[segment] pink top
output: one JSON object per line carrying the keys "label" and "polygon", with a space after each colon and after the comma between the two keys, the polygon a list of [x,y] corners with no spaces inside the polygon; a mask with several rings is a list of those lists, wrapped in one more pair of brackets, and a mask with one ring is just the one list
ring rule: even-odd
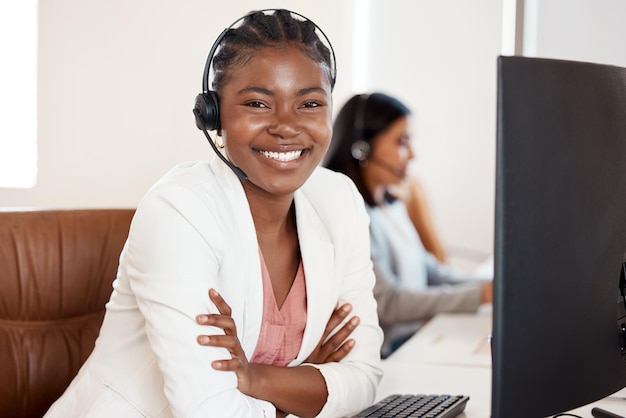
{"label": "pink top", "polygon": [[250,362],[280,366],[286,366],[296,358],[301,346],[307,315],[307,306],[305,280],[303,265],[301,261],[291,288],[282,306],[278,308],[269,274],[263,257],[259,250],[261,262],[263,289],[263,315],[259,339]]}

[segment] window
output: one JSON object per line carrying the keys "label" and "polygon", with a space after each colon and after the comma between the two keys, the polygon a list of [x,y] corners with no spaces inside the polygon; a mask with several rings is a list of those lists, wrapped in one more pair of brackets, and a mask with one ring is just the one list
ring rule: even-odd
{"label": "window", "polygon": [[0,126],[0,187],[16,187],[23,188],[32,187],[36,184],[37,168],[37,38],[38,31],[37,0],[2,1],[0,3],[0,50],[3,56],[3,64],[0,68]]}

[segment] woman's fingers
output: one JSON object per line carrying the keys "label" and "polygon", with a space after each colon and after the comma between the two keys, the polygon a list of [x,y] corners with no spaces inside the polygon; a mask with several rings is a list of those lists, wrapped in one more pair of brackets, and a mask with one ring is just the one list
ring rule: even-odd
{"label": "woman's fingers", "polygon": [[[359,317],[353,317],[338,329],[337,328],[348,314],[351,312],[351,306],[347,304],[335,309],[329,320],[324,335],[313,352],[309,356],[306,361],[317,364],[340,361],[351,351],[355,344],[354,339],[347,339],[360,323]],[[333,335],[329,337],[330,332],[337,330]]]}
{"label": "woman's fingers", "polygon": [[233,320],[230,316],[226,316],[218,314],[201,314],[196,317],[196,320],[199,324],[213,326],[221,328],[225,330],[235,330],[236,328],[235,324]]}
{"label": "woman's fingers", "polygon": [[241,360],[237,358],[232,359],[218,360],[212,362],[211,364],[214,369],[222,371],[233,371],[237,372],[243,365]]}
{"label": "woman's fingers", "polygon": [[235,321],[231,317],[232,312],[230,307],[215,289],[209,289],[209,297],[221,314],[203,314],[197,315],[196,320],[199,324],[213,326],[224,330],[224,335],[220,334],[208,335],[199,335],[196,340],[200,345],[214,347],[221,347],[227,349],[231,355],[231,359],[227,359],[215,361],[212,364],[215,369],[229,371],[234,371],[239,370],[242,366],[242,358],[245,359],[245,354],[237,337]]}
{"label": "woman's fingers", "polygon": [[231,354],[236,354],[239,347],[239,343],[237,339],[230,336],[222,335],[201,335],[197,337],[198,344],[205,346],[220,347],[226,348]]}
{"label": "woman's fingers", "polygon": [[348,315],[352,310],[352,305],[348,303],[343,304],[343,305],[336,307],[326,325],[326,327],[322,337],[318,345],[320,347],[323,343],[336,327],[340,325],[341,323]]}
{"label": "woman's fingers", "polygon": [[230,307],[216,290],[212,288],[209,291],[209,297],[216,306],[218,310],[222,315],[231,316],[232,311]]}
{"label": "woman's fingers", "polygon": [[355,344],[355,339],[349,339],[336,350],[327,357],[327,362],[338,362],[345,358],[350,351],[351,351]]}
{"label": "woman's fingers", "polygon": [[236,335],[236,326],[234,321],[231,316],[232,311],[230,307],[215,289],[209,289],[209,296],[211,300],[215,305],[220,313],[221,314],[201,314],[196,316],[196,321],[202,325],[208,325],[222,328],[227,335]]}
{"label": "woman's fingers", "polygon": [[356,328],[360,322],[360,317],[353,317],[333,335],[326,341],[322,344],[321,348],[321,352],[324,357],[328,358],[341,347],[344,345],[350,335]]}
{"label": "woman's fingers", "polygon": [[328,336],[347,316],[352,310],[352,305],[348,303],[345,303],[334,310],[326,326],[325,332],[325,336]]}

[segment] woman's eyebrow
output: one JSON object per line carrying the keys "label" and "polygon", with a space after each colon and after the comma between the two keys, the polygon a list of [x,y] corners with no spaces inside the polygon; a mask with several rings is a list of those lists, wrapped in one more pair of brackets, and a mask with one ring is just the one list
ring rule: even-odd
{"label": "woman's eyebrow", "polygon": [[[275,92],[269,89],[261,87],[255,86],[249,86],[239,90],[237,94],[257,93],[269,96],[274,96]],[[322,87],[309,87],[303,88],[298,90],[296,94],[298,96],[302,96],[313,93],[327,93]]]}
{"label": "woman's eyebrow", "polygon": [[268,89],[260,87],[253,86],[249,86],[242,89],[238,91],[238,94],[253,93],[259,93],[264,95],[273,96],[274,96],[274,92]]}
{"label": "woman's eyebrow", "polygon": [[298,90],[297,95],[300,96],[306,95],[312,93],[324,93],[325,95],[326,91],[321,87],[307,87],[309,88],[305,88]]}

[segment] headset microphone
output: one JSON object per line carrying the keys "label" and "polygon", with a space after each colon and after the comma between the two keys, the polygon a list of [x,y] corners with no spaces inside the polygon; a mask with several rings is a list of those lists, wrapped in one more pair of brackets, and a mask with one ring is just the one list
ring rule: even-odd
{"label": "headset microphone", "polygon": [[387,163],[372,156],[368,159],[368,163],[372,163],[377,165],[401,180],[403,180],[406,176],[404,172]]}
{"label": "headset microphone", "polygon": [[[243,170],[236,166],[230,161],[220,152],[215,144],[215,141],[209,136],[208,132],[203,123],[198,123],[198,127],[203,131],[205,136],[213,149],[219,158],[236,174],[240,181],[244,182],[248,180],[248,177]],[[199,120],[199,113],[197,109],[192,110],[196,116],[197,120]]]}
{"label": "headset microphone", "polygon": [[377,165],[396,177],[402,180],[406,177],[403,171],[396,168],[391,164],[385,162],[372,155],[371,146],[367,141],[361,140],[356,140],[351,147],[351,156],[358,161],[361,166],[364,166],[370,163]]}

